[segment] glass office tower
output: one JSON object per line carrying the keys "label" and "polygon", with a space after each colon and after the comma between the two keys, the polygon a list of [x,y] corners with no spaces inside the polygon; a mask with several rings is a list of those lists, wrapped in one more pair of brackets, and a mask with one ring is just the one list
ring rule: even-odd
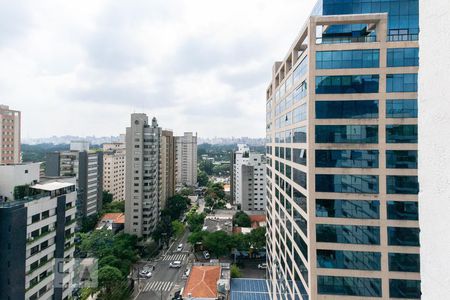
{"label": "glass office tower", "polygon": [[267,165],[268,271],[269,287],[273,299],[364,299],[420,298],[420,287],[417,156],[417,93],[418,53],[418,0],[323,0],[318,3],[283,60],[274,64],[271,82],[267,90]]}

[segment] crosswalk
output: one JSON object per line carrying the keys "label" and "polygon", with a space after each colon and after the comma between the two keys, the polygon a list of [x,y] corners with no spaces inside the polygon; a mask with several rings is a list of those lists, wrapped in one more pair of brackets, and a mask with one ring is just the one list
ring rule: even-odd
{"label": "crosswalk", "polygon": [[170,291],[175,283],[168,281],[149,281],[145,286],[143,290],[143,292],[156,291]]}
{"label": "crosswalk", "polygon": [[184,254],[173,254],[171,255],[166,255],[163,259],[163,260],[168,261],[183,261],[186,257],[188,255]]}

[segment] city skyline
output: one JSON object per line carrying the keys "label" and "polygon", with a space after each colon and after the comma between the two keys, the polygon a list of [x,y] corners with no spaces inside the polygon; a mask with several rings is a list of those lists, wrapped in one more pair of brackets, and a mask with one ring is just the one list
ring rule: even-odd
{"label": "city skyline", "polygon": [[[200,136],[264,136],[264,90],[268,77],[265,71],[283,50],[282,46],[293,39],[300,26],[298,22],[310,12],[315,1],[284,1],[283,5],[259,0],[252,0],[244,3],[224,1],[211,3],[207,1],[190,2],[186,1],[138,1],[131,5],[101,1],[94,4],[81,1],[68,5],[48,1],[26,5],[18,1],[5,4],[0,14],[4,33],[0,39],[0,83],[0,102],[23,113],[22,135],[23,139],[57,135],[116,135],[126,127],[129,114],[135,112],[156,116],[161,123],[169,125],[175,131],[197,131]],[[197,124],[191,129],[185,124]]]}

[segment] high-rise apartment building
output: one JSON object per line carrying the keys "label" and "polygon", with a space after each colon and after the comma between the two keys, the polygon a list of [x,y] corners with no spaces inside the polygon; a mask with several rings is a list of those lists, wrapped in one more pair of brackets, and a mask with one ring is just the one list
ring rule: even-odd
{"label": "high-rise apartment building", "polygon": [[73,277],[74,237],[76,222],[76,203],[75,178],[48,179],[42,178],[38,184],[32,185],[26,198],[0,204],[0,230],[1,234],[0,253],[0,299],[55,299],[59,300],[71,298],[73,287],[72,283]]}
{"label": "high-rise apartment building", "polygon": [[176,162],[175,139],[172,131],[168,130],[162,130],[161,143],[160,152],[161,170],[160,174],[161,182],[161,200],[160,207],[162,208],[166,207],[167,199],[175,194],[176,168]]}
{"label": "high-rise apartment building", "polygon": [[189,186],[195,186],[197,183],[197,135],[195,135],[191,132],[185,132],[183,136],[175,136],[176,148],[176,186],[182,186],[184,185]]}
{"label": "high-rise apartment building", "polygon": [[160,205],[161,182],[160,169],[160,153],[162,129],[158,125],[156,118],[153,118],[151,123],[148,122],[148,118],[146,114],[138,113],[131,114],[131,126],[126,129],[126,190],[125,203],[125,233],[146,237],[150,235],[154,229],[158,221]]}
{"label": "high-rise apartment building", "polygon": [[17,164],[21,162],[21,115],[20,111],[11,110],[8,106],[4,105],[0,105],[0,164]]}
{"label": "high-rise apartment building", "polygon": [[418,0],[324,0],[319,2],[297,37],[284,60],[275,63],[272,72],[272,81],[267,90],[267,171],[268,269],[269,287],[273,299],[364,299],[420,298],[419,226],[418,221],[417,130],[418,18]]}
{"label": "high-rise apartment building", "polygon": [[113,200],[120,201],[125,200],[125,174],[126,154],[125,143],[118,143],[111,143],[103,144],[103,190],[107,191],[112,194]]}
{"label": "high-rise apartment building", "polygon": [[266,175],[266,168],[264,155],[257,153],[251,152],[249,146],[242,144],[238,144],[238,150],[234,151],[232,162],[233,167],[232,178],[232,191],[233,203],[238,205],[241,210],[265,210],[266,204]]}
{"label": "high-rise apartment building", "polygon": [[72,144],[69,151],[47,153],[46,158],[46,163],[45,172],[46,176],[75,176],[78,195],[78,201],[79,213],[81,217],[85,217],[94,215],[101,211],[102,207],[103,177],[103,152],[86,150],[85,145],[79,142]]}

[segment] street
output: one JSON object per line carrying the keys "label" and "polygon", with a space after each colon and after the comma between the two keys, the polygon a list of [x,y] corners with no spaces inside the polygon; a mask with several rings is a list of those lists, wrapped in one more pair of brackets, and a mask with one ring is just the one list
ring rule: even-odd
{"label": "street", "polygon": [[[136,281],[135,295],[133,299],[138,300],[164,300],[171,299],[174,293],[180,290],[184,287],[185,281],[182,276],[185,271],[189,261],[190,253],[190,246],[187,244],[188,230],[186,230],[182,237],[172,243],[167,251],[158,260],[147,262],[155,266],[151,279],[139,278],[139,285]],[[181,268],[170,268],[169,264],[174,261],[181,261],[182,263]],[[183,245],[183,249],[180,253],[176,251],[177,247],[181,242]],[[141,268],[146,264],[146,262],[142,262],[134,266]]]}

